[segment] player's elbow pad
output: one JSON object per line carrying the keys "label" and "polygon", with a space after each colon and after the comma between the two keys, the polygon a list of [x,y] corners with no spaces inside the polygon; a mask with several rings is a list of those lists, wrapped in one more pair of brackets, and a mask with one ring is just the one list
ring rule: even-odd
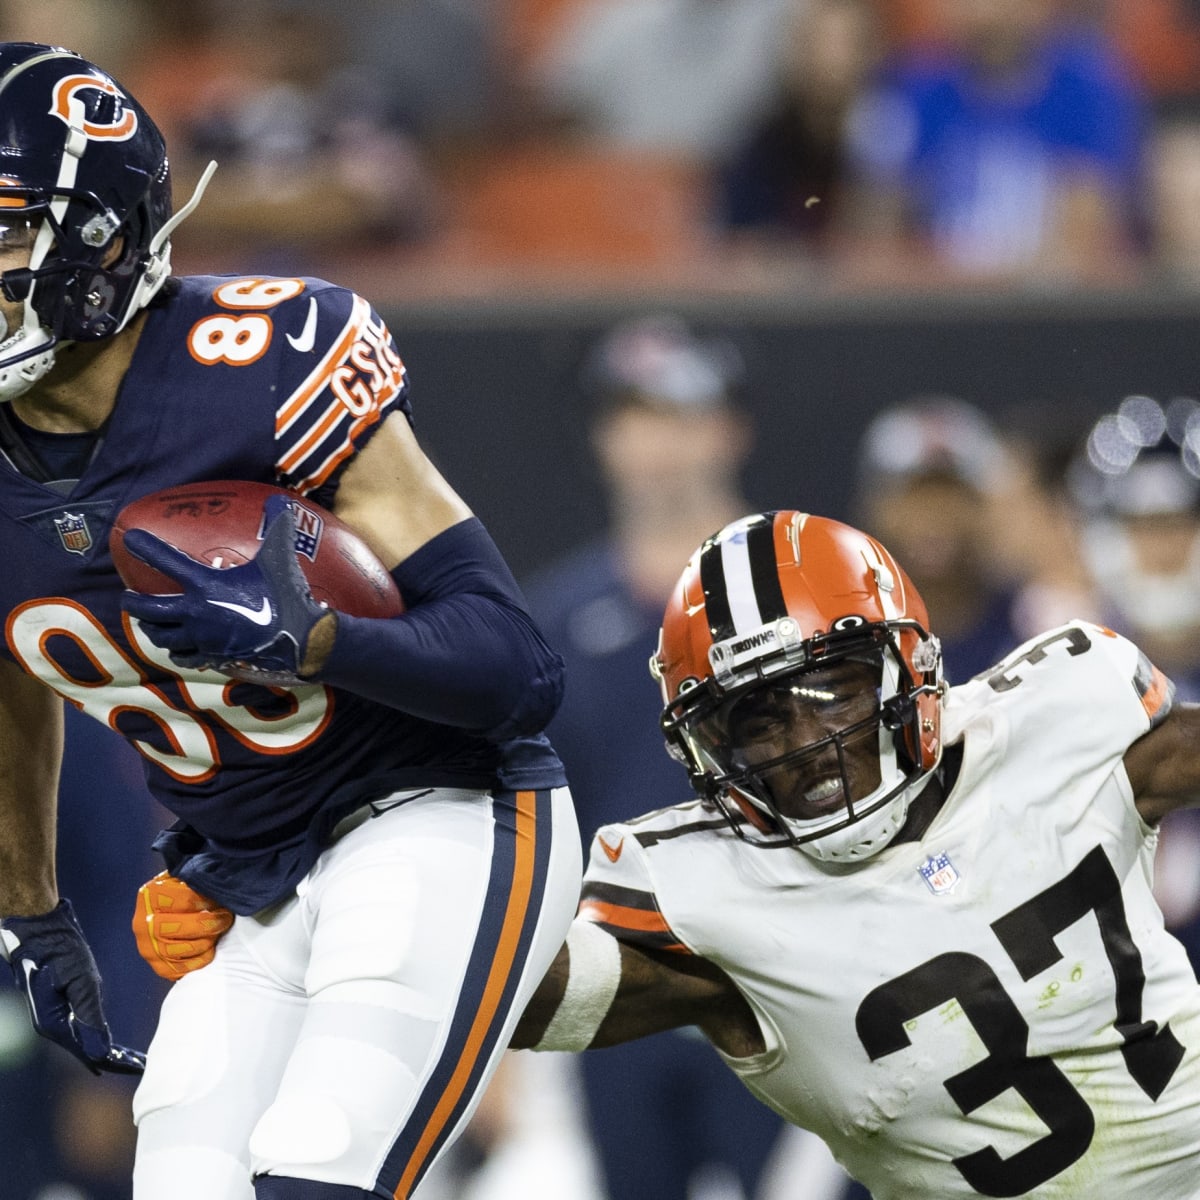
{"label": "player's elbow pad", "polygon": [[427,720],[469,730],[496,741],[541,732],[558,709],[563,689],[563,660],[545,643],[506,564],[481,523],[472,517],[435,537],[392,571],[408,609],[402,616],[386,620],[339,615],[335,644],[317,679]]}

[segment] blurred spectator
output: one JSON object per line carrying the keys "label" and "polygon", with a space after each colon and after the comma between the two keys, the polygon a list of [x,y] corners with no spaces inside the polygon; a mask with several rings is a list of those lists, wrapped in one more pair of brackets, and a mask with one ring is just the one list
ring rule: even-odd
{"label": "blurred spectator", "polygon": [[1150,397],[1130,396],[1114,412],[1103,415],[1091,429],[1084,447],[1071,465],[1067,483],[1080,516],[1082,553],[1104,608],[1104,617],[1129,636],[1176,684],[1182,699],[1200,700],[1200,402],[1182,396],[1164,406]]}
{"label": "blurred spectator", "polygon": [[578,0],[537,66],[537,94],[548,115],[584,137],[630,149],[650,150],[707,162],[727,152],[768,103],[782,47],[782,32],[793,0]]}
{"label": "blurred spectator", "polygon": [[393,121],[377,78],[353,65],[345,43],[346,25],[334,11],[291,0],[211,0],[203,5],[153,5],[146,9],[146,41],[139,69],[126,81],[161,117],[164,133],[171,141],[177,194],[185,198],[210,158],[220,167],[202,203],[178,240],[181,253],[210,271],[226,269],[236,258],[237,270],[282,274],[317,274],[322,255],[421,238],[431,218],[431,178],[417,140]]}
{"label": "blurred spectator", "polygon": [[[597,409],[591,421],[592,444],[603,475],[609,506],[609,531],[529,580],[526,595],[547,637],[566,659],[568,684],[564,702],[549,731],[568,771],[585,841],[604,823],[692,797],[685,771],[666,752],[657,721],[662,702],[646,668],[681,556],[750,506],[742,497],[739,478],[753,442],[750,421],[737,404],[742,366],[732,346],[720,338],[700,336],[670,314],[620,324],[600,342],[585,371],[585,386]],[[611,1200],[685,1200],[703,1179],[723,1178],[746,1199],[754,1196],[783,1127],[781,1120],[754,1100],[701,1037],[672,1031],[628,1046],[590,1052],[577,1058],[585,1104],[585,1120]],[[793,1194],[819,1200],[800,1180]]]}
{"label": "blurred spectator", "polygon": [[1081,436],[1094,419],[1094,406],[1058,398],[1051,405],[1041,398],[1008,407],[1003,416],[1003,436],[1009,450],[1010,485],[998,499],[990,540],[992,559],[1001,575],[1016,582],[1016,595],[1012,617],[1018,639],[1022,641],[1078,617],[1102,623],[1094,586],[1080,550],[1077,517],[1065,483],[1067,465],[1076,454]]}
{"label": "blurred spectator", "polygon": [[751,232],[769,241],[799,241],[818,248],[840,203],[844,172],[845,118],[882,52],[881,31],[874,0],[795,0],[784,42],[785,49],[773,105],[740,142],[718,172],[718,222],[725,229],[740,234]]}
{"label": "blurred spectator", "polygon": [[1193,0],[1111,0],[1103,6],[1107,28],[1145,86],[1155,96],[1195,95],[1200,86],[1200,6]]}
{"label": "blurred spectator", "polygon": [[1057,20],[1057,0],[942,0],[943,42],[900,52],[856,107],[849,124],[849,147],[856,177],[856,202],[849,222],[865,253],[879,255],[867,268],[913,271],[924,254],[942,277],[1071,283],[1123,281],[1135,265],[1143,232],[1137,202],[1142,163],[1145,110],[1139,90],[1112,45],[1096,28]]}
{"label": "blurred spectator", "polygon": [[1153,262],[1162,281],[1190,287],[1200,286],[1200,96],[1200,92],[1193,96],[1162,101],[1156,108],[1149,155],[1148,201]]}
{"label": "blurred spectator", "polygon": [[941,639],[946,672],[951,683],[961,683],[994,664],[1022,640],[1014,623],[1015,581],[1008,576],[1009,561],[997,559],[992,529],[998,503],[1014,484],[1010,455],[997,430],[980,410],[955,397],[921,397],[883,411],[870,423],[861,440],[856,495],[856,522],[886,544],[906,566],[925,601]]}
{"label": "blurred spectator", "polygon": [[[342,24],[346,57],[360,74],[372,80],[375,101],[392,124],[411,133],[425,150],[437,158],[475,148],[504,119],[503,104],[508,87],[506,65],[499,56],[499,12],[508,0],[360,0],[355,0],[352,21]],[[328,0],[304,0],[308,7],[320,13],[328,9]]]}
{"label": "blurred spectator", "polygon": [[[1082,551],[1099,599],[1101,619],[1136,642],[1145,655],[1173,681],[1179,700],[1200,702],[1200,402],[1180,396],[1165,405],[1147,396],[1131,396],[1096,422],[1068,471],[1067,484],[1079,517]],[[1200,812],[1191,810],[1174,813],[1163,822],[1156,862],[1155,891],[1170,927],[1183,942],[1200,974]]]}

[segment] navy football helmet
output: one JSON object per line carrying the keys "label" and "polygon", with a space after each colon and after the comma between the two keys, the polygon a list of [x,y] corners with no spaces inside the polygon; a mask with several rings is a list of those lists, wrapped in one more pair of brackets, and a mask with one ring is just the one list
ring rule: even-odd
{"label": "navy football helmet", "polygon": [[170,273],[170,233],[198,202],[207,174],[188,206],[172,219],[170,175],[164,139],[147,113],[114,79],[70,50],[36,43],[0,43],[0,244],[31,244],[29,264],[0,273],[0,288],[7,300],[25,303],[21,328],[0,330],[0,402],[24,393],[53,366],[56,345],[64,341],[92,341],[115,335],[150,301]]}

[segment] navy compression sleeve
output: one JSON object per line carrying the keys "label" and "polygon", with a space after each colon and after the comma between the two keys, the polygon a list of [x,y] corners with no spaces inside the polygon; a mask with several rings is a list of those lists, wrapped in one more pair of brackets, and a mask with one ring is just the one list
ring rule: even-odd
{"label": "navy compression sleeve", "polygon": [[408,611],[393,619],[358,618],[339,613],[334,644],[325,665],[313,678],[433,722],[464,728],[496,741],[541,731],[559,707],[563,683],[563,660],[548,647],[527,611],[526,603],[506,563],[481,522],[471,517],[434,537],[392,571]]}

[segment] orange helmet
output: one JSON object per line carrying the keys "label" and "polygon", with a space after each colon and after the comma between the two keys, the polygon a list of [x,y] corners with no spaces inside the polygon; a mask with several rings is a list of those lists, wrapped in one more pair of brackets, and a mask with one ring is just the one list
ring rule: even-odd
{"label": "orange helmet", "polygon": [[717,804],[742,836],[748,822],[762,832],[777,831],[815,859],[842,861],[866,857],[882,849],[901,828],[912,800],[940,760],[941,655],[938,640],[929,633],[926,607],[907,575],[884,547],[865,533],[830,519],[789,510],[750,515],[727,526],[704,543],[688,562],[666,609],[651,672],[660,683],[665,706],[661,721],[670,752],[686,764],[697,789]]}

